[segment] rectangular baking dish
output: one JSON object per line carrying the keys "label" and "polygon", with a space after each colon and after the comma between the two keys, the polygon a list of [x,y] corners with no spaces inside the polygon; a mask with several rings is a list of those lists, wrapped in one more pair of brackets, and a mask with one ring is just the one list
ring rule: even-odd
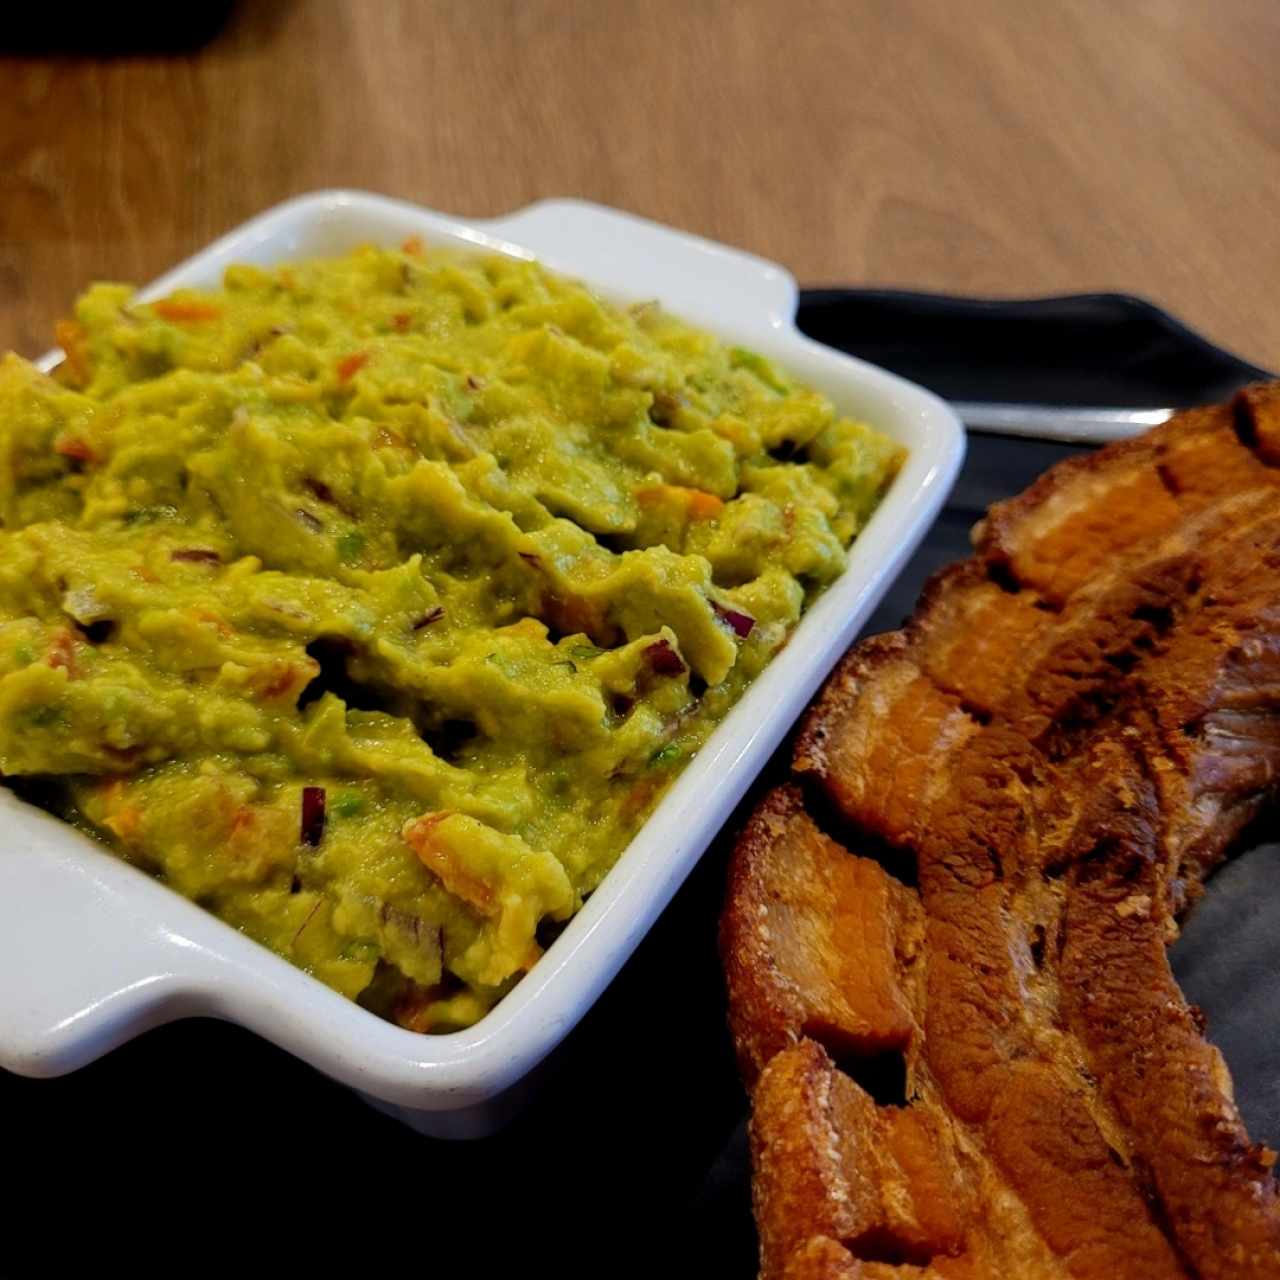
{"label": "rectangular baking dish", "polygon": [[24,1075],[53,1076],[72,1071],[149,1028],[186,1016],[217,1016],[250,1028],[428,1135],[477,1137],[500,1125],[528,1092],[529,1075],[590,1007],[647,931],[931,525],[956,476],[965,449],[961,424],[941,400],[903,379],[812,342],[793,326],[798,290],[789,272],[762,259],[607,208],[574,200],[547,200],[495,220],[458,219],[403,202],[357,192],[325,191],[297,197],[255,218],[148,286],[142,297],[158,296],[181,286],[216,286],[230,262],[270,263],[342,252],[362,243],[398,244],[411,234],[434,244],[534,257],[620,301],[659,299],[670,311],[733,342],[758,350],[831,397],[842,412],[868,420],[908,447],[908,461],[851,551],[845,572],[803,617],[790,641],[690,763],[584,907],[514,991],[472,1028],[440,1036],[421,1036],[382,1021],[119,859],[86,837],[0,788],[0,1065]]}

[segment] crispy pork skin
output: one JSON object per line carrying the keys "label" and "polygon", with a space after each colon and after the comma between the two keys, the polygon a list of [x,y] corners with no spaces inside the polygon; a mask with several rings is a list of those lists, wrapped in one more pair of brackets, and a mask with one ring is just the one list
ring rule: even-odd
{"label": "crispy pork skin", "polygon": [[733,1010],[749,1014],[733,1024],[743,1077],[751,1081],[775,1054],[808,1034],[835,1053],[869,1057],[906,1048],[917,1030],[907,992],[907,972],[919,951],[924,929],[919,900],[873,861],[852,855],[818,829],[804,808],[800,789],[794,785],[776,789],[758,809],[741,841],[729,906],[721,925]]}
{"label": "crispy pork skin", "polygon": [[[974,532],[974,557],[935,576],[904,630],[864,641],[849,652],[815,702],[796,741],[793,781],[765,797],[737,843],[721,934],[733,1033],[753,1104],[754,1193],[764,1280],[859,1277],[1280,1278],[1280,1215],[1272,1152],[1250,1141],[1233,1100],[1228,1070],[1174,983],[1165,952],[1206,877],[1280,796],[1280,383],[1247,388],[1230,405],[1187,412],[1144,436],[1061,463],[1017,498],[995,505]],[[902,1096],[876,1097],[871,1072],[897,1056]]]}

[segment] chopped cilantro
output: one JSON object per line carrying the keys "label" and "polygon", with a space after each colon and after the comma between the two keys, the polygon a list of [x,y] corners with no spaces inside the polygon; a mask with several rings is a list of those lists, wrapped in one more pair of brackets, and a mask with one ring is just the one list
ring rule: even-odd
{"label": "chopped cilantro", "polygon": [[342,534],[336,541],[336,547],[340,559],[345,562],[351,562],[359,557],[364,548],[365,540],[363,533],[357,530],[351,530]]}
{"label": "chopped cilantro", "polygon": [[364,807],[364,799],[358,792],[352,791],[339,792],[334,801],[332,807],[334,814],[339,817],[348,818],[359,815]]}
{"label": "chopped cilantro", "polygon": [[655,768],[671,766],[680,760],[684,754],[682,749],[677,743],[669,743],[654,752],[649,759],[649,767]]}

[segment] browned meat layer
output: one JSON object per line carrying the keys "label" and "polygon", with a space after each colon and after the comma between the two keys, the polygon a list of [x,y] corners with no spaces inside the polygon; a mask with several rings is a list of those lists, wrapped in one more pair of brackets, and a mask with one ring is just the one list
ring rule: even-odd
{"label": "browned meat layer", "polygon": [[799,787],[780,787],[761,805],[744,835],[734,872],[734,911],[725,921],[727,979],[735,991],[734,1009],[750,1013],[733,1024],[743,1077],[752,1082],[766,1062],[803,1032],[835,1052],[871,1057],[907,1047],[917,1029],[901,972],[919,950],[923,933],[920,901],[872,860],[853,856],[821,832],[805,812]]}
{"label": "browned meat layer", "polygon": [[[975,532],[975,557],[934,577],[905,630],[854,647],[816,701],[797,742],[794,771],[833,805],[851,851],[822,830],[795,783],[769,795],[739,840],[721,932],[733,1031],[752,1098],[755,1195],[763,1277],[1280,1277],[1280,1217],[1271,1152],[1250,1143],[1236,1110],[1225,1065],[1171,977],[1165,950],[1205,877],[1280,792],[1280,386],[1247,389],[1230,406],[1189,412],[1145,436],[1057,466],[1016,499],[995,506]],[[906,1086],[896,1102],[867,1092],[895,1054]],[[894,880],[885,868],[913,860],[915,888]]]}

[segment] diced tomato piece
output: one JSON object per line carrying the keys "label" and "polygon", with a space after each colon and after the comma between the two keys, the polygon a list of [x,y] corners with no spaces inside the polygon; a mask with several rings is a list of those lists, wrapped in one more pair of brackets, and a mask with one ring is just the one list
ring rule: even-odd
{"label": "diced tomato piece", "polygon": [[308,673],[292,663],[285,661],[273,661],[254,675],[250,682],[250,686],[257,697],[264,701],[272,701],[287,694],[311,677]]}
{"label": "diced tomato piece", "polygon": [[255,816],[253,810],[248,805],[242,805],[235,812],[228,835],[228,839],[234,839],[244,833],[248,833],[255,826]]}
{"label": "diced tomato piece", "polygon": [[221,315],[222,309],[218,304],[199,300],[170,299],[160,299],[151,305],[153,313],[168,322],[182,324],[197,324],[216,319]]}
{"label": "diced tomato piece", "polygon": [[541,600],[540,614],[552,629],[566,635],[581,632],[591,637],[594,641],[607,647],[616,641],[616,628],[610,625],[601,606],[597,603],[578,596],[561,597],[548,592]]}
{"label": "diced tomato piece", "polygon": [[371,358],[368,352],[355,352],[344,357],[339,361],[336,367],[338,381],[344,384],[350,381],[356,373],[368,364]]}
{"label": "diced tomato piece", "polygon": [[[223,617],[209,610],[195,609],[191,614],[196,618],[213,626],[220,636],[224,638],[230,638],[235,634],[233,629]],[[150,580],[155,581],[154,575]]]}
{"label": "diced tomato piece", "polygon": [[75,643],[69,629],[60,629],[52,636],[46,661],[51,668],[66,670],[69,678],[75,678],[77,671]]}
{"label": "diced tomato piece", "polygon": [[88,355],[86,330],[76,320],[64,319],[55,324],[55,339],[64,352],[66,368],[76,383],[82,385],[88,382],[91,374]]}
{"label": "diced tomato piece", "polygon": [[442,983],[428,988],[409,981],[392,1006],[392,1019],[398,1025],[414,1032],[423,1033],[430,1031],[433,1025],[431,1006],[436,1002],[446,997],[447,989]]}
{"label": "diced tomato piece", "polygon": [[699,521],[717,518],[724,509],[724,501],[716,495],[697,489],[689,489],[688,508],[690,520]]}
{"label": "diced tomato piece", "polygon": [[676,500],[683,504],[688,518],[693,521],[701,521],[718,517],[724,509],[724,501],[717,496],[700,489],[674,485],[660,484],[643,487],[635,491],[634,497],[643,506],[653,505],[665,500]]}
{"label": "diced tomato piece", "polygon": [[493,886],[458,862],[456,855],[438,839],[435,828],[452,814],[448,809],[423,815],[406,823],[402,830],[402,837],[414,851],[424,866],[438,878],[449,892],[461,898],[483,915],[496,916],[500,909]]}
{"label": "diced tomato piece", "polygon": [[117,779],[107,784],[103,791],[103,797],[106,802],[106,813],[101,823],[121,840],[128,843],[139,833],[142,822],[142,810],[125,799],[124,783]]}
{"label": "diced tomato piece", "polygon": [[60,455],[77,461],[88,462],[96,461],[96,454],[90,445],[85,441],[76,437],[61,437],[54,442],[54,451]]}

